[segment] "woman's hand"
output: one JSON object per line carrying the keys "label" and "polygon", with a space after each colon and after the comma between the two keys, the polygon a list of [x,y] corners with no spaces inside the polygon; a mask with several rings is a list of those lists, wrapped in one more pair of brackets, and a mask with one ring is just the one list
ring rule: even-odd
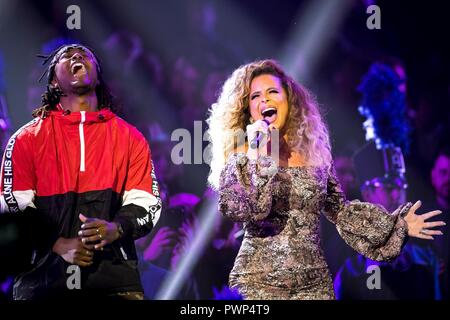
{"label": "woman's hand", "polygon": [[113,222],[109,222],[105,220],[94,218],[88,218],[81,214],[78,216],[83,223],[80,230],[78,234],[81,238],[81,241],[85,244],[91,244],[96,242],[100,242],[94,245],[94,249],[99,250],[103,250],[104,246],[111,243],[116,240],[120,237],[119,229],[117,224]]}
{"label": "woman's hand", "polygon": [[84,267],[90,266],[92,264],[93,256],[93,246],[90,246],[83,244],[80,238],[65,238],[59,237],[55,243],[52,249],[55,253],[61,256],[66,262]]}
{"label": "woman's hand", "polygon": [[[272,128],[266,121],[262,120],[258,120],[252,124],[248,125],[246,129],[247,131],[248,143],[249,147],[247,153],[247,157],[250,159],[257,159],[259,155],[267,155],[268,153],[267,151],[270,131]],[[258,133],[262,133],[263,135],[256,145],[255,144]]]}
{"label": "woman's hand", "polygon": [[439,210],[435,210],[421,215],[416,215],[415,212],[421,205],[421,201],[417,201],[410,209],[404,219],[407,223],[408,227],[408,236],[424,239],[433,240],[433,235],[442,235],[443,233],[439,230],[429,230],[433,228],[446,225],[444,221],[428,222],[425,221],[433,217],[442,213],[443,212]]}

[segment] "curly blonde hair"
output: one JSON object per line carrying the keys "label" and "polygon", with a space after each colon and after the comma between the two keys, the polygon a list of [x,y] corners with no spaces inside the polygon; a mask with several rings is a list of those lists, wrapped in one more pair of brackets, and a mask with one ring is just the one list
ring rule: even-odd
{"label": "curly blonde hair", "polygon": [[247,126],[250,122],[249,99],[251,82],[256,77],[265,74],[269,74],[279,78],[287,94],[289,109],[287,122],[283,130],[287,137],[287,144],[293,150],[304,156],[307,165],[330,167],[332,161],[328,130],[321,117],[318,105],[314,97],[306,88],[299,84],[286,74],[277,62],[273,60],[261,60],[244,65],[235,70],[225,82],[223,86],[217,102],[212,105],[209,111],[209,116],[207,120],[209,139],[211,143],[211,169],[208,180],[211,186],[217,190],[219,186],[219,177],[227,159],[233,152],[236,145],[235,138],[237,132],[245,132]]}

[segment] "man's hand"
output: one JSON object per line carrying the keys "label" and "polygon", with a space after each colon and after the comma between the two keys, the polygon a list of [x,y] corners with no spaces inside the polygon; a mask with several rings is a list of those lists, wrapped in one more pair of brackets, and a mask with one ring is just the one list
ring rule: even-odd
{"label": "man's hand", "polygon": [[92,247],[96,250],[103,250],[104,246],[111,243],[116,240],[120,237],[119,229],[117,224],[113,222],[109,222],[105,220],[94,218],[86,218],[83,214],[79,214],[79,218],[83,223],[80,230],[78,234],[81,238],[81,241],[85,244],[90,244],[97,243]]}
{"label": "man's hand", "polygon": [[93,246],[90,246],[83,244],[80,238],[65,238],[59,237],[55,243],[52,249],[55,253],[61,256],[66,262],[84,267],[90,266],[92,264],[93,256]]}

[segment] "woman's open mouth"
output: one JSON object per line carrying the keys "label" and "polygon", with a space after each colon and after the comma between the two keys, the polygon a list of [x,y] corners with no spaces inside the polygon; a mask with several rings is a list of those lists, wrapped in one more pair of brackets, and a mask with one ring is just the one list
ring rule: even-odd
{"label": "woman's open mouth", "polygon": [[270,123],[274,123],[277,118],[277,109],[273,107],[269,107],[265,109],[264,109],[261,114],[262,114],[263,118]]}

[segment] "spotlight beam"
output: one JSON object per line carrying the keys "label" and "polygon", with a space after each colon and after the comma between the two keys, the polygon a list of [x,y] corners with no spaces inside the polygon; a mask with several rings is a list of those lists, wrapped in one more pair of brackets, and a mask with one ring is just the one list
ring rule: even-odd
{"label": "spotlight beam", "polygon": [[350,8],[351,8],[352,1],[320,0],[315,0],[306,4],[306,8],[300,8],[297,18],[295,18],[296,23],[289,36],[280,56],[280,61],[287,70],[291,70],[291,74],[297,80],[303,82],[308,82],[313,74],[315,67],[327,49],[332,40],[332,37],[338,32],[339,28]]}
{"label": "spotlight beam", "polygon": [[202,207],[200,211],[200,221],[198,230],[194,230],[195,236],[192,242],[187,245],[184,249],[184,251],[176,270],[166,278],[156,296],[156,300],[167,300],[174,299],[191,273],[208,243],[214,231],[214,226],[217,220],[221,217],[217,212],[218,203],[216,197],[208,200]]}

